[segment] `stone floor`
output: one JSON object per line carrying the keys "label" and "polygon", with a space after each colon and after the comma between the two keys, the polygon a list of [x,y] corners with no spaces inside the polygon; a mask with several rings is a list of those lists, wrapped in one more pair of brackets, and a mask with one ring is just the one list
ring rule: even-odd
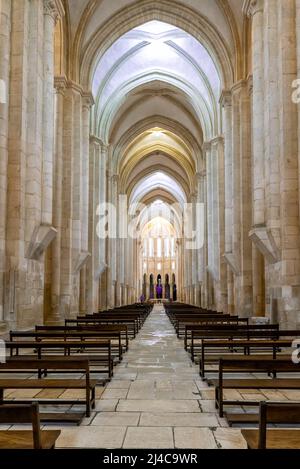
{"label": "stone floor", "polygon": [[183,347],[183,342],[178,340],[170,323],[161,306],[157,304],[136,339],[130,343],[130,349],[120,365],[116,367],[113,379],[106,387],[96,405],[96,409],[91,418],[85,420],[80,427],[63,427],[61,435],[57,443],[57,448],[225,448],[245,448],[245,443],[239,430],[227,428],[224,419],[219,419],[215,411],[212,391],[200,380],[197,367],[193,365]]}
{"label": "stone floor", "polygon": [[[57,428],[63,430],[57,442],[57,448],[167,448],[188,448],[192,449],[211,448],[247,448],[239,428],[229,428],[225,419],[220,419],[216,413],[214,401],[214,390],[199,379],[198,367],[192,363],[183,346],[183,341],[177,338],[162,306],[156,305],[136,339],[130,342],[130,348],[119,365],[114,369],[114,378],[105,388],[98,386],[96,392],[96,407],[90,418],[85,418],[79,427],[69,425],[59,426],[49,425],[42,428]],[[243,406],[243,400],[287,400],[300,401],[300,391],[289,391],[229,390],[224,392],[225,399],[241,400],[241,407],[225,408],[232,412],[257,412],[257,408]],[[10,390],[4,394],[11,399],[21,398],[30,400],[34,397],[53,399],[77,399],[84,398],[85,391],[67,390],[27,390]],[[84,411],[85,407],[79,404],[75,406],[53,404],[43,408],[44,411]],[[0,429],[13,429],[24,428],[24,425],[10,426],[0,425]],[[216,368],[212,366],[210,377],[217,377]],[[255,374],[244,375],[240,378],[260,376]]]}

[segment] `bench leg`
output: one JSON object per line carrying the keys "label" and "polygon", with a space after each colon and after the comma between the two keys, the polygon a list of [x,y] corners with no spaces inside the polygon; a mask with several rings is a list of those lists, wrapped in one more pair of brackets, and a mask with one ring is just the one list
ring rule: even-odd
{"label": "bench leg", "polygon": [[91,394],[92,394],[91,397],[91,404],[93,410],[95,407],[95,387],[93,387]]}
{"label": "bench leg", "polygon": [[219,417],[223,418],[223,390],[220,386],[219,388],[219,403],[218,401],[219,409]]}
{"label": "bench leg", "polygon": [[215,390],[215,408],[218,409],[219,407],[219,400],[218,387],[216,387]]}
{"label": "bench leg", "polygon": [[86,417],[90,417],[91,409],[90,394],[90,390],[88,386],[86,389]]}

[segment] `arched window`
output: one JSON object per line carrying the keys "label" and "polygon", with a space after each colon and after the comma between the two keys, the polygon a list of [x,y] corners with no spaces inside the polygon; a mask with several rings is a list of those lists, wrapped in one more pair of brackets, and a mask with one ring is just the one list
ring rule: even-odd
{"label": "arched window", "polygon": [[153,257],[154,255],[154,242],[153,238],[149,238],[149,257]]}
{"label": "arched window", "polygon": [[175,240],[172,236],[171,241],[171,257],[175,257]]}
{"label": "arched window", "polygon": [[165,257],[169,257],[170,255],[170,240],[169,238],[165,238],[164,243],[165,241],[164,246],[164,253]]}
{"label": "arched window", "polygon": [[148,249],[147,250],[148,246],[147,239],[144,239],[143,244],[143,256],[146,257],[147,257]]}
{"label": "arched window", "polygon": [[161,238],[157,238],[157,257],[162,257],[162,240]]}

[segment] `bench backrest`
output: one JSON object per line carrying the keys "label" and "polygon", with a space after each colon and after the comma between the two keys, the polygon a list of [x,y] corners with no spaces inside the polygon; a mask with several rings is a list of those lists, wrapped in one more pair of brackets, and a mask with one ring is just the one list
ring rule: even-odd
{"label": "bench backrest", "polygon": [[300,403],[275,403],[261,402],[259,412],[259,430],[258,445],[258,449],[266,449],[267,431],[267,423],[276,424],[300,424]]}
{"label": "bench backrest", "polygon": [[39,411],[39,407],[38,403],[33,403],[28,405],[16,405],[18,404],[9,405],[5,404],[0,406],[0,424],[25,424],[32,423],[33,441],[33,449],[41,449],[42,447]]}
{"label": "bench backrest", "polygon": [[5,363],[0,363],[0,371],[13,370],[36,370],[41,368],[54,370],[58,369],[69,370],[77,370],[89,373],[89,361],[86,357],[58,356],[60,357],[50,356],[47,358],[26,358],[26,356],[20,357],[7,357]]}
{"label": "bench backrest", "polygon": [[258,357],[253,358],[250,356],[246,356],[242,358],[235,357],[225,358],[221,358],[219,361],[219,374],[221,375],[224,371],[228,371],[228,372],[236,370],[241,371],[252,371],[272,373],[273,372],[300,372],[300,365],[293,363],[291,358],[276,357],[278,359],[266,359],[262,356],[259,360]]}

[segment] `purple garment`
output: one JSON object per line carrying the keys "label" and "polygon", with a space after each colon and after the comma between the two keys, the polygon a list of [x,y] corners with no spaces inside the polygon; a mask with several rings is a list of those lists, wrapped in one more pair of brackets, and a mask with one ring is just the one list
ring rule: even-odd
{"label": "purple garment", "polygon": [[162,296],[162,287],[161,285],[157,285],[156,288],[156,290],[157,298],[161,298]]}

